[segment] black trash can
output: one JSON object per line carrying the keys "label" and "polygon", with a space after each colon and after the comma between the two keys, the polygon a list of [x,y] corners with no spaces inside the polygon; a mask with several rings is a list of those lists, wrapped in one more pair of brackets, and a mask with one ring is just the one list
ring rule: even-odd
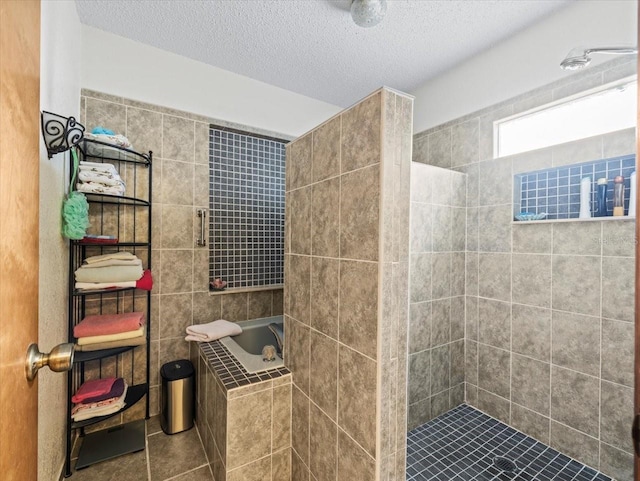
{"label": "black trash can", "polygon": [[195,399],[195,369],[189,360],[181,359],[164,364],[161,368],[161,428],[167,434],[174,434],[185,431],[193,427],[194,421]]}

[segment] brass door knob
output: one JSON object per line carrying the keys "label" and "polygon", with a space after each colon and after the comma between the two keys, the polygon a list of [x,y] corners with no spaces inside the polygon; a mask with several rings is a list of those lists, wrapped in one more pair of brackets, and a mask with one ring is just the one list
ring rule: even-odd
{"label": "brass door knob", "polygon": [[27,381],[33,381],[37,375],[37,371],[44,366],[48,366],[53,372],[62,372],[70,370],[73,364],[74,352],[74,344],[70,343],[65,343],[55,346],[48,354],[40,352],[37,344],[33,343],[28,347],[25,367]]}

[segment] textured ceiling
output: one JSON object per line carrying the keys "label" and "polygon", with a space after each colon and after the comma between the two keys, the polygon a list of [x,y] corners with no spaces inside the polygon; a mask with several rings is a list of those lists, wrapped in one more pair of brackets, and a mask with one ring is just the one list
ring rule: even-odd
{"label": "textured ceiling", "polygon": [[571,0],[388,0],[387,16],[381,25],[367,29],[356,26],[351,20],[349,11],[350,1],[304,0],[76,0],[81,21],[85,24],[326,102],[346,107],[382,85],[409,92],[431,78],[532,24],[566,4]]}

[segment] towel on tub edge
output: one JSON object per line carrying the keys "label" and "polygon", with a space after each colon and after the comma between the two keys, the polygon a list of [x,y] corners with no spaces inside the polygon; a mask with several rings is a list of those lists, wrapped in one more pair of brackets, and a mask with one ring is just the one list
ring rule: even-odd
{"label": "towel on tub edge", "polygon": [[233,336],[242,333],[242,329],[238,324],[224,320],[217,320],[209,323],[189,326],[186,328],[187,336],[185,337],[185,341],[207,342],[219,339],[228,336]]}

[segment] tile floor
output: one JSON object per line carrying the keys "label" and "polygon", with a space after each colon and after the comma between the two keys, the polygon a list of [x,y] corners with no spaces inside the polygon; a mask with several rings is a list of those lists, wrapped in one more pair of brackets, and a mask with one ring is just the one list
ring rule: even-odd
{"label": "tile floor", "polygon": [[[407,463],[407,481],[414,481],[511,480],[518,481],[612,481],[610,478],[576,461],[467,405],[464,404],[416,428],[408,433]],[[515,469],[511,471],[512,466],[505,466],[509,471],[502,470],[493,465],[495,457],[501,457],[516,463]]]}
{"label": "tile floor", "polygon": [[[213,477],[209,468],[201,440],[195,427],[188,431],[170,436],[164,434],[160,427],[159,418],[155,416],[146,422],[147,437],[147,450],[119,457],[115,459],[96,464],[84,469],[74,472],[68,481],[213,481]],[[72,466],[76,463],[74,459]]]}

